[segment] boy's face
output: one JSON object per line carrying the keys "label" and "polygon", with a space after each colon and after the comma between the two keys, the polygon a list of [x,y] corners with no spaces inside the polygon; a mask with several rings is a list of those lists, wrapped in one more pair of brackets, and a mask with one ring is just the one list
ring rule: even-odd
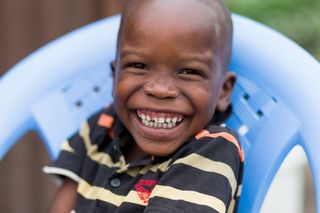
{"label": "boy's face", "polygon": [[172,153],[180,147],[186,139],[200,131],[211,119],[216,108],[223,110],[227,107],[233,84],[234,76],[225,73],[215,51],[216,47],[212,25],[208,19],[210,13],[202,5],[192,0],[172,0],[168,3],[160,3],[165,1],[160,0],[156,1],[147,1],[135,11],[126,22],[120,37],[117,60],[114,64],[115,74],[113,94],[115,110],[123,123],[130,132],[138,145],[144,152],[157,156],[164,156]]}

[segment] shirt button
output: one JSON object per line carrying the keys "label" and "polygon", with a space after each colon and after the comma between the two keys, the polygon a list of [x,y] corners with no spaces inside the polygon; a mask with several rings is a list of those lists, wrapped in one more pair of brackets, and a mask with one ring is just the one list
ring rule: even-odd
{"label": "shirt button", "polygon": [[121,185],[121,181],[117,178],[115,178],[110,181],[110,185],[115,188],[119,187]]}
{"label": "shirt button", "polygon": [[113,147],[114,150],[117,150],[117,145],[114,144]]}

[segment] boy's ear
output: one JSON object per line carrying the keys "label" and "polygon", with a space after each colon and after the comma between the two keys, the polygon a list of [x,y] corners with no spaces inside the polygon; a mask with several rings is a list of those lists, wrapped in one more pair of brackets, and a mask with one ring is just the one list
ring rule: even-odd
{"label": "boy's ear", "polygon": [[227,72],[224,79],[224,82],[221,89],[217,106],[217,111],[222,112],[226,111],[231,102],[232,93],[236,80],[236,74],[232,72]]}
{"label": "boy's ear", "polygon": [[110,65],[112,77],[113,86],[112,87],[112,96],[114,96],[115,79],[116,78],[115,74],[116,76],[116,62],[115,60],[111,62]]}
{"label": "boy's ear", "polygon": [[116,65],[116,61],[114,60],[110,63],[110,67],[112,72],[112,76],[113,80],[115,79],[115,75]]}

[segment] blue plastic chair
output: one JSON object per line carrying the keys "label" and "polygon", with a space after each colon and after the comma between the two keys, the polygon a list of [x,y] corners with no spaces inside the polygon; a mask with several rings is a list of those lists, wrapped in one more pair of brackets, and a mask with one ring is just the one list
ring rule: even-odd
{"label": "blue plastic chair", "polygon": [[[239,133],[246,157],[242,196],[240,200],[239,212],[258,212],[271,182],[282,161],[293,146],[300,144],[306,152],[312,172],[316,194],[317,212],[320,212],[320,159],[319,155],[320,145],[318,138],[320,138],[320,102],[320,64],[306,52],[290,40],[269,28],[251,20],[237,15],[233,15],[235,29],[232,60],[229,69],[236,71],[239,77],[235,90],[233,99],[234,113],[227,123]],[[11,69],[0,80],[0,160],[19,138],[28,131],[34,130],[40,134],[47,148],[50,155],[53,159],[58,155],[61,142],[78,128],[81,122],[91,114],[111,102],[111,82],[109,64],[114,58],[115,54],[116,34],[119,23],[119,15],[96,22],[81,28],[48,44],[23,60]]]}

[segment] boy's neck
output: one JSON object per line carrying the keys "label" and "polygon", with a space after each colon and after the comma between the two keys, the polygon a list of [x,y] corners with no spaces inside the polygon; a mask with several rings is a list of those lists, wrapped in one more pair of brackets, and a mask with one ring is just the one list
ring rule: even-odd
{"label": "boy's neck", "polygon": [[131,137],[124,137],[126,138],[122,138],[121,142],[120,140],[121,150],[124,156],[126,163],[129,163],[133,161],[141,159],[142,157],[147,155],[134,141],[132,142],[127,141],[129,140],[133,140],[133,138]]}

